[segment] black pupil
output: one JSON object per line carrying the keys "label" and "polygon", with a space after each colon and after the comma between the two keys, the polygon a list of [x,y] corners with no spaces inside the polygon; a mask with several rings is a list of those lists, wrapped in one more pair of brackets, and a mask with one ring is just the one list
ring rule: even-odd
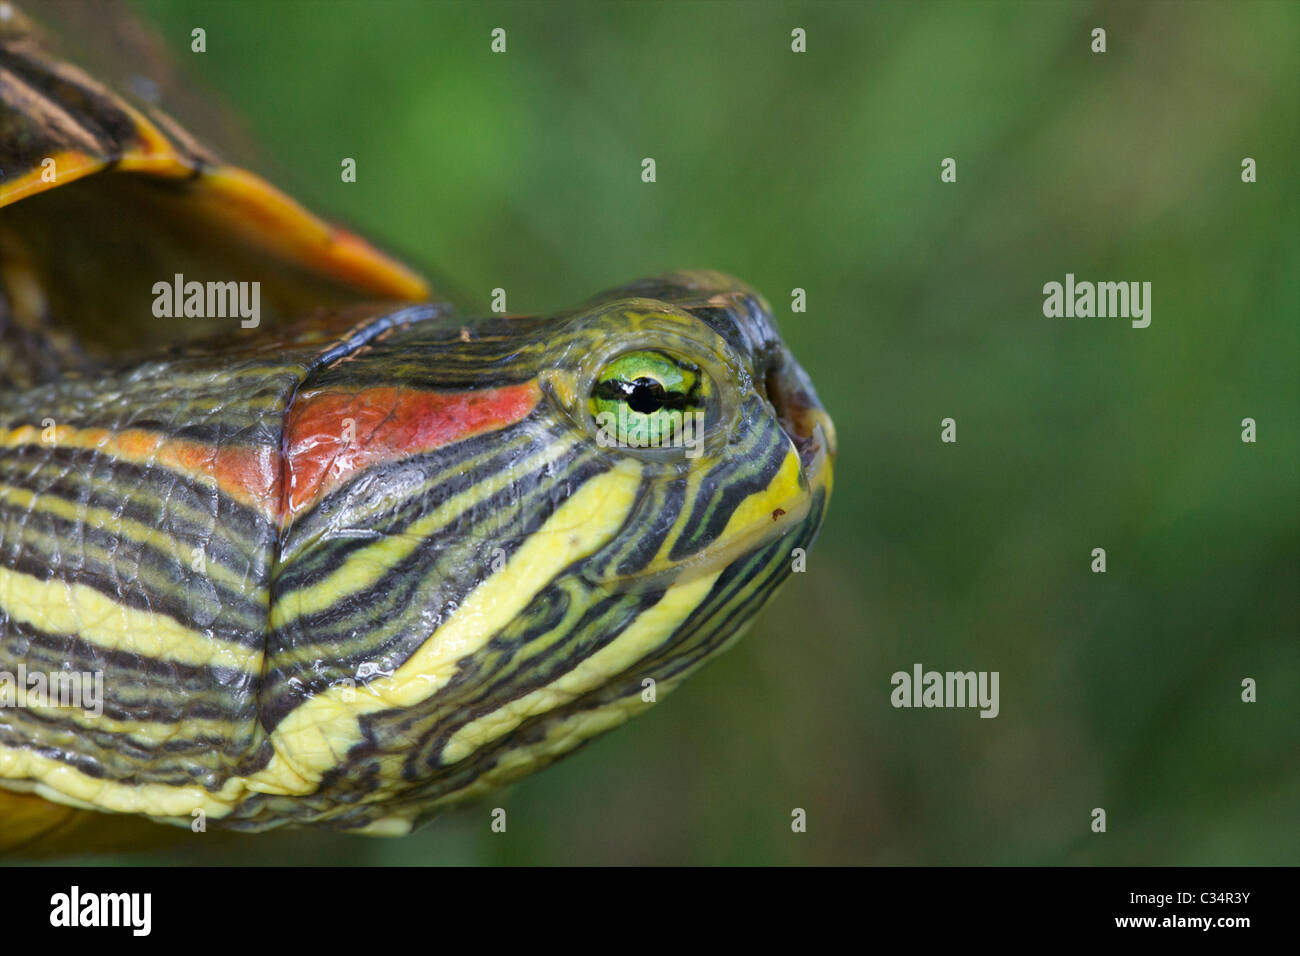
{"label": "black pupil", "polygon": [[630,383],[630,387],[627,391],[627,402],[631,409],[637,413],[646,414],[653,413],[664,406],[664,389],[661,383],[649,378],[643,377],[637,379]]}

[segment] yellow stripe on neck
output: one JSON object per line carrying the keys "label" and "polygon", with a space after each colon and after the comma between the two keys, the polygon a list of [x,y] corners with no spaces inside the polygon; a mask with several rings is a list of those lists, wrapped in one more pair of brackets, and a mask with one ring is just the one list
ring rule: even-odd
{"label": "yellow stripe on neck", "polygon": [[551,683],[508,703],[504,706],[465,725],[451,738],[441,753],[445,764],[461,760],[484,745],[514,730],[526,719],[552,710],[604,685],[608,679],[646,657],[682,624],[707,596],[721,571],[669,588],[657,603],[642,613],[614,640]]}
{"label": "yellow stripe on neck", "polygon": [[43,580],[21,572],[0,567],[0,610],[17,623],[57,634],[72,634],[102,649],[159,661],[222,668],[256,674],[261,671],[262,649],[214,638],[203,632],[189,629],[174,619],[157,611],[145,611],[122,604],[90,586],[56,579]]}
{"label": "yellow stripe on neck", "polygon": [[533,598],[570,564],[595,552],[617,534],[637,498],[642,469],[636,462],[624,461],[610,471],[586,482],[514,553],[502,569],[485,580],[467,596],[455,612],[406,663],[392,675],[371,681],[360,689],[330,688],[298,706],[278,725],[270,738],[276,752],[269,766],[249,780],[249,788],[271,793],[311,792],[326,771],[340,763],[345,752],[362,738],[358,719],[365,714],[396,707],[409,707],[431,697],[453,677],[457,661],[480,650],[490,639],[526,608]]}
{"label": "yellow stripe on neck", "polygon": [[[272,629],[283,629],[302,616],[323,612],[346,596],[360,593],[374,586],[392,572],[393,568],[417,549],[424,540],[449,524],[475,504],[504,489],[517,479],[517,472],[535,473],[547,468],[569,451],[577,440],[560,441],[509,469],[502,470],[442,502],[437,508],[414,523],[399,535],[386,536],[375,543],[359,548],[328,576],[306,588],[295,590],[277,598],[271,609],[270,622]],[[313,656],[319,652],[316,648],[307,648]]]}

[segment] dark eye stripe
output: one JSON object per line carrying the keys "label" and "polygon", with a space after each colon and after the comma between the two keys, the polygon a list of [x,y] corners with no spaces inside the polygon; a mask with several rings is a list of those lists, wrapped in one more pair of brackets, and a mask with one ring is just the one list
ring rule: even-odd
{"label": "dark eye stripe", "polygon": [[[664,388],[659,382],[643,377],[630,382],[619,379],[610,379],[600,382],[593,390],[593,397],[602,400],[627,402],[636,412],[648,414],[661,408],[682,409],[689,406],[695,390],[690,393],[670,391]],[[637,408],[638,403],[645,400],[646,396],[645,392],[653,387],[658,390],[652,393],[659,406],[652,409]]]}

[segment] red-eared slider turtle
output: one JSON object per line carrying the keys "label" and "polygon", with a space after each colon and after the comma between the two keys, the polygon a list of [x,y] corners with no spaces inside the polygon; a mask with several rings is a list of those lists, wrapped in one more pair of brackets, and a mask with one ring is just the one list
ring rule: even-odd
{"label": "red-eared slider turtle", "polygon": [[[103,813],[248,831],[304,823],[375,834],[403,834],[442,808],[538,769],[647,706],[731,642],[790,572],[819,529],[830,488],[833,432],[805,374],[781,342],[765,301],[738,281],[714,272],[684,272],[633,282],[556,315],[465,317],[437,299],[416,272],[314,216],[254,175],[222,164],[160,112],[138,108],[40,46],[9,4],[0,4],[0,696],[0,846],[40,847],[54,833],[100,834],[114,821]],[[227,332],[213,341],[178,341],[202,323]],[[254,296],[265,315],[243,322]]]}

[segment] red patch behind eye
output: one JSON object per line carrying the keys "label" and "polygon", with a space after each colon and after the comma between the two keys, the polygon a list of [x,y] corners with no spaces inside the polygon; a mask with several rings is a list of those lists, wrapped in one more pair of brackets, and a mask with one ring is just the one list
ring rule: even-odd
{"label": "red patch behind eye", "polygon": [[281,519],[289,522],[299,511],[364,467],[427,451],[517,422],[535,408],[542,394],[534,382],[494,389],[448,392],[383,387],[356,391],[314,391],[296,397],[286,424],[286,477]]}

